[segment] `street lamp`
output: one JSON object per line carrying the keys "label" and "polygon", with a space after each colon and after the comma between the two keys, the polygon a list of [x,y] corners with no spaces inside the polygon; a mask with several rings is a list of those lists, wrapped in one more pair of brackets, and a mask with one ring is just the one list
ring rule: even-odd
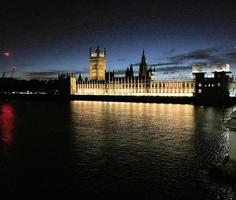
{"label": "street lamp", "polygon": [[[2,56],[5,57],[6,61],[7,68],[9,65],[9,59],[11,56],[11,52],[9,51],[4,51],[3,53],[2,51]],[[5,77],[6,71],[5,73],[5,69],[2,73],[2,77]]]}
{"label": "street lamp", "polygon": [[16,70],[16,66],[12,66],[12,72],[11,76],[13,79],[15,71]]}

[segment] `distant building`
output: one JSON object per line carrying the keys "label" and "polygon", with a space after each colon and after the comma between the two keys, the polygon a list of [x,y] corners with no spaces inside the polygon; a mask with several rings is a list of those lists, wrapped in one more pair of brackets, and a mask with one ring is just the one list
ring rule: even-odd
{"label": "distant building", "polygon": [[[123,77],[116,77],[114,72],[103,72],[105,76],[105,82],[104,79],[91,78],[92,77],[90,74],[90,80],[78,81],[77,88],[77,94],[82,95],[118,95],[151,96],[193,96],[194,88],[194,80],[167,80],[157,80],[153,78],[154,73],[159,73],[147,65],[144,49],[139,66],[139,72],[137,76],[134,77],[133,66],[128,67]],[[100,51],[98,47],[94,54],[90,51],[95,60],[97,59],[96,53]],[[91,58],[90,60],[90,73],[91,71]],[[93,68],[96,69],[96,67]]]}
{"label": "distant building", "polygon": [[114,69],[113,72],[107,71],[109,72],[105,72],[105,82],[109,82],[113,80],[114,78],[114,74],[115,76]]}
{"label": "distant building", "polygon": [[125,77],[128,78],[133,78],[134,76],[133,67],[131,63],[130,67],[127,67],[127,69],[125,73]]}
{"label": "distant building", "polygon": [[183,69],[181,73],[169,72],[167,73],[153,69],[147,64],[144,49],[142,54],[141,61],[139,65],[139,71],[137,75],[134,75],[133,66],[128,67],[123,77],[115,76],[115,72],[106,72],[106,54],[105,49],[102,53],[98,47],[93,53],[90,48],[90,57],[89,61],[90,73],[90,79],[82,80],[81,76],[77,83],[69,78],[66,83],[70,82],[71,86],[68,90],[70,94],[87,95],[116,95],[139,96],[166,96],[175,97],[179,96],[184,97],[194,97],[198,100],[221,101],[228,97],[229,97],[230,83],[230,77],[228,74],[230,71],[230,66],[226,64],[204,65],[200,64],[192,66],[192,71],[189,67],[185,72]]}
{"label": "distant building", "polygon": [[100,50],[99,45],[95,51],[93,51],[90,47],[89,62],[89,72],[90,80],[99,80],[97,81],[105,80],[106,62],[106,51],[104,48],[103,52]]}
{"label": "distant building", "polygon": [[166,67],[165,68],[161,68],[156,70],[157,71],[152,72],[152,80],[194,80],[194,77],[192,73],[192,69],[188,68],[184,68],[184,66],[182,69],[180,68],[175,69]]}
{"label": "distant building", "polygon": [[207,101],[211,102],[222,101],[227,98],[229,97],[229,93],[230,79],[228,73],[230,73],[230,68],[228,64],[218,64],[216,65],[207,66],[203,65],[193,65],[192,67],[192,71],[195,76],[195,84],[194,95],[198,101]]}
{"label": "distant building", "polygon": [[229,83],[229,89],[230,97],[236,97],[236,76],[233,75],[231,78],[230,82]]}
{"label": "distant building", "polygon": [[77,93],[77,87],[76,76],[75,78],[74,74],[64,73],[58,75],[59,87],[59,91],[60,95],[67,96],[73,95]]}

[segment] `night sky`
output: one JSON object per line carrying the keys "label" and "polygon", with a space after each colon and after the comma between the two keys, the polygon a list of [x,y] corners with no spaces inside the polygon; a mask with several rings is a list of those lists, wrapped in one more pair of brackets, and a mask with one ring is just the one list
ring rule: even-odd
{"label": "night sky", "polygon": [[[236,68],[236,5],[232,3],[212,1],[150,1],[146,0],[140,1],[126,1],[104,0],[54,1],[46,2],[33,0],[29,2],[19,1],[6,1],[0,5],[0,72],[7,72],[9,76],[12,66],[16,66],[16,76],[21,77],[35,78],[50,77],[62,71],[78,73],[88,73],[88,57],[89,47],[96,48],[97,45],[107,49],[107,69],[122,71],[132,63],[139,63],[144,47],[148,64],[167,63],[166,67],[176,68],[189,67],[194,63],[230,63],[232,69]],[[2,53],[10,52],[11,56],[7,58]]]}

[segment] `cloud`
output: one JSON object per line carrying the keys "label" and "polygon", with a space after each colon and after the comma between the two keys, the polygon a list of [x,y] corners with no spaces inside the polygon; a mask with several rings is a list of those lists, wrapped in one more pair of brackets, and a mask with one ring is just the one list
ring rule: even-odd
{"label": "cloud", "polygon": [[26,75],[29,76],[52,76],[57,75],[61,73],[63,73],[63,71],[54,70],[52,71],[47,71],[33,72],[27,72]]}
{"label": "cloud", "polygon": [[18,63],[14,65],[16,66],[16,67],[20,69],[28,68],[37,67],[39,66],[33,64],[27,63]]}
{"label": "cloud", "polygon": [[171,48],[173,49],[170,49],[168,53],[171,54],[175,53],[176,49],[175,48]]}
{"label": "cloud", "polygon": [[225,59],[227,62],[232,64],[236,64],[236,51],[232,52],[232,51],[225,54],[224,55]]}
{"label": "cloud", "polygon": [[163,51],[162,54],[164,54],[167,55],[165,54],[171,55],[175,53],[176,52],[176,48],[173,48],[166,51]]}
{"label": "cloud", "polygon": [[119,62],[124,62],[129,60],[125,58],[124,58],[120,58],[116,60]]}
{"label": "cloud", "polygon": [[38,71],[26,72],[25,75],[27,78],[42,79],[44,79],[57,78],[58,74],[65,73],[72,73],[76,75],[81,74],[85,74],[87,73],[87,69],[86,71],[82,70],[49,70],[45,71]]}
{"label": "cloud", "polygon": [[186,62],[194,62],[205,61],[209,63],[215,63],[224,62],[224,59],[219,54],[221,49],[219,46],[215,46],[210,48],[202,49],[195,50],[185,54],[181,54],[173,56],[166,58],[171,62],[178,63],[180,64]]}
{"label": "cloud", "polygon": [[29,72],[25,73],[25,75],[27,78],[34,79],[54,79],[58,77],[58,74],[63,73],[63,71],[56,70],[52,70],[50,71],[41,71],[35,72],[37,71]]}
{"label": "cloud", "polygon": [[176,65],[180,63],[175,62],[166,62],[168,63],[163,63],[151,64],[148,66],[163,66]]}

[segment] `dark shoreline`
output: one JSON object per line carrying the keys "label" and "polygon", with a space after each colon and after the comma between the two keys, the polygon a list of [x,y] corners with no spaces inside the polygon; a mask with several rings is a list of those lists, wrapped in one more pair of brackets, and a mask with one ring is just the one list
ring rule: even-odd
{"label": "dark shoreline", "polygon": [[[174,97],[152,96],[127,96],[97,95],[76,95],[66,96],[54,95],[32,94],[8,94],[6,95],[0,95],[0,100],[30,100],[35,101],[40,100],[38,101],[45,100],[71,100],[92,101],[101,101],[122,102],[127,102],[148,103],[163,103],[184,104],[205,105],[214,106],[218,106],[223,105],[223,103],[216,100],[217,101],[211,100],[197,100],[196,98],[192,97]],[[224,102],[224,105],[229,106],[236,105],[236,97],[229,97],[231,98],[227,98]]]}

